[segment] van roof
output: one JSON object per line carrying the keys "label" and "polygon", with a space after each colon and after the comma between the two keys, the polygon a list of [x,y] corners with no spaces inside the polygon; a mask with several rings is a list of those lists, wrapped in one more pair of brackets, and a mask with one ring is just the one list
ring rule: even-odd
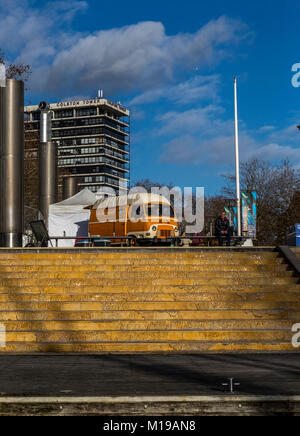
{"label": "van roof", "polygon": [[143,193],[137,193],[133,194],[118,196],[103,198],[99,200],[94,204],[92,208],[93,210],[100,209],[113,208],[119,206],[135,205],[147,203],[159,203],[166,204],[170,205],[170,201],[165,197],[161,195],[157,194]]}

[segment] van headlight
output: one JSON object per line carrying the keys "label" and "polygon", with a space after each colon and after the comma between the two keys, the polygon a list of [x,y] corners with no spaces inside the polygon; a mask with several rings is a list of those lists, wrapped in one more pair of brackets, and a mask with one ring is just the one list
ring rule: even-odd
{"label": "van headlight", "polygon": [[152,226],[152,231],[154,231],[154,233],[157,229],[157,227],[156,226]]}
{"label": "van headlight", "polygon": [[174,232],[176,232],[180,231],[179,230],[178,226],[177,228],[176,226],[174,230],[176,231]]}

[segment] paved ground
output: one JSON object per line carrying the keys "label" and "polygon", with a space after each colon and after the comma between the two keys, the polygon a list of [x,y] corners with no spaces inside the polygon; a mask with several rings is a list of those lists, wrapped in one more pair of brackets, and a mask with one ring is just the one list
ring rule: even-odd
{"label": "paved ground", "polygon": [[222,383],[226,381],[227,377],[233,377],[241,384],[236,393],[242,395],[300,395],[300,354],[252,354],[250,355],[137,355],[133,356],[119,355],[108,356],[100,355],[34,355],[28,356],[0,355],[0,396],[44,397],[59,396],[65,397],[112,396],[130,396],[225,395]]}

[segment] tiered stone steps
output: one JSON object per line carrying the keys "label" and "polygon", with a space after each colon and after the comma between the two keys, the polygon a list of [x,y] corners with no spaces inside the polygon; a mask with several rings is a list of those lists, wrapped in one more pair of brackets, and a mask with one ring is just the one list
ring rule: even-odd
{"label": "tiered stone steps", "polygon": [[60,250],[22,253],[3,251],[0,258],[0,322],[6,327],[6,347],[0,348],[0,352],[30,353],[35,352],[131,353],[144,352],[209,352],[264,351],[296,351],[292,344],[292,325],[300,321],[300,279],[275,250],[235,250],[135,249],[104,249],[97,252],[87,250],[64,252]]}

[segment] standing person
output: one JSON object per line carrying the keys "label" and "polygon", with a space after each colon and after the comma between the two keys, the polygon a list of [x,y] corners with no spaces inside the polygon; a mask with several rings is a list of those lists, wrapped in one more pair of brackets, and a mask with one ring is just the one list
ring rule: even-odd
{"label": "standing person", "polygon": [[226,237],[227,241],[227,246],[231,246],[231,232],[230,225],[229,221],[226,216],[226,213],[223,211],[222,213],[217,219],[215,223],[215,232],[219,242],[219,246],[223,246],[223,237]]}

